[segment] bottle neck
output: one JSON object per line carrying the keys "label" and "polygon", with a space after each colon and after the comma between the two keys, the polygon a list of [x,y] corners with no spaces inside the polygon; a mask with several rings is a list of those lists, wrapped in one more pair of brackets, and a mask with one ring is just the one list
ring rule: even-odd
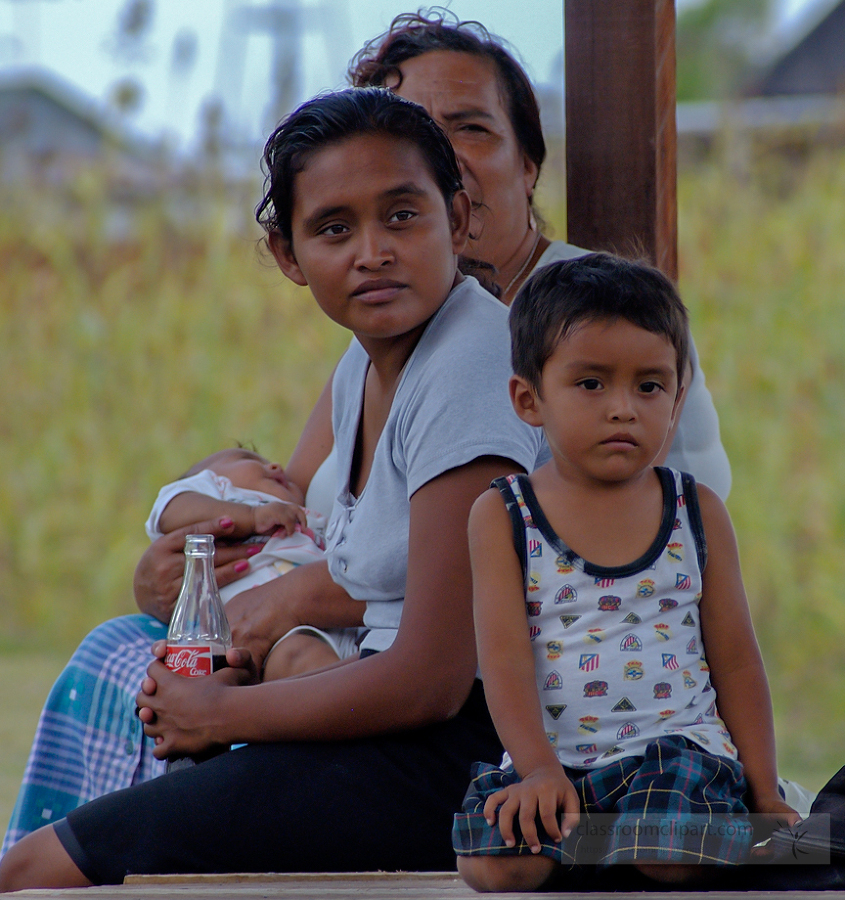
{"label": "bottle neck", "polygon": [[168,631],[168,642],[209,644],[222,649],[223,653],[231,644],[231,633],[217,585],[213,562],[213,543],[210,552],[199,552],[190,546],[186,548],[185,567],[182,585]]}

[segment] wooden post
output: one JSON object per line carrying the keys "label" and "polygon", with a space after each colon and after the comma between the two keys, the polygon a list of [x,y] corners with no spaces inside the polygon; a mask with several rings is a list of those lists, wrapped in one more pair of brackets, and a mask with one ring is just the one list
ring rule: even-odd
{"label": "wooden post", "polygon": [[677,279],[677,190],[675,62],[675,0],[564,0],[568,241],[585,248],[646,257],[673,279]]}

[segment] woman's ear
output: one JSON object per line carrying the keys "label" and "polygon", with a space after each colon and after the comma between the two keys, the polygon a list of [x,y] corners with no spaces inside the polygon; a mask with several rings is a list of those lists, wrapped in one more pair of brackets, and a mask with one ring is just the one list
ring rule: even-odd
{"label": "woman's ear", "polygon": [[454,194],[451,207],[450,222],[452,231],[453,249],[456,255],[460,255],[464,251],[469,235],[470,222],[472,209],[470,199],[466,190],[461,189]]}
{"label": "woman's ear", "polygon": [[285,276],[299,286],[307,286],[307,280],[299,267],[294,254],[291,241],[285,239],[279,231],[271,231],[267,239],[269,248],[276,261],[278,266]]}
{"label": "woman's ear", "polygon": [[521,420],[532,426],[541,427],[543,423],[539,408],[538,400],[536,392],[521,376],[512,375],[509,382],[509,389],[512,404],[516,413]]}

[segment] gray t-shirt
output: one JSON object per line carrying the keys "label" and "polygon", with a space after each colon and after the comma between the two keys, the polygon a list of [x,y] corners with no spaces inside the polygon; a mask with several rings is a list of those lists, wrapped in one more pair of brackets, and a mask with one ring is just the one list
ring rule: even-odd
{"label": "gray t-shirt", "polygon": [[349,491],[349,477],[369,360],[363,348],[355,339],[339,363],[333,379],[333,425],[338,456],[338,493],[327,534],[327,554],[331,577],[354,598],[368,602],[364,620],[370,630],[361,649],[383,650],[390,646],[398,630],[406,584],[411,496],[423,485],[447,471],[487,455],[506,458],[530,473],[549,457],[542,432],[520,421],[511,407],[508,390],[510,372],[507,309],[479,286],[475,279],[468,278],[456,287],[430,322],[404,368],[386,424],[379,439],[367,483],[357,499]]}
{"label": "gray t-shirt", "polygon": [[[696,347],[690,333],[690,361],[692,369],[692,381],[687,385],[686,398],[677,429],[665,465],[692,474],[697,482],[705,484],[716,492],[724,501],[728,497],[731,485],[731,472],[729,460],[721,442],[718,415],[699,363]],[[543,253],[534,268],[533,272],[555,261],[581,256],[590,252],[562,241],[554,241]]]}

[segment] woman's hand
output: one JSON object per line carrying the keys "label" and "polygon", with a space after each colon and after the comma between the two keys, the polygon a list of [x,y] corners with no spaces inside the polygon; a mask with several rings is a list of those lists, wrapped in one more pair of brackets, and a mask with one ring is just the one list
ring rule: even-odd
{"label": "woman's hand", "polygon": [[298,624],[302,624],[286,599],[290,600],[287,581],[294,572],[236,595],[226,605],[226,613],[233,636],[233,644],[248,652],[257,671],[261,671],[265,659],[277,640]]}
{"label": "woman's hand", "polygon": [[[515,847],[514,819],[518,821],[523,838],[533,854],[540,854],[541,846],[537,828],[538,816],[548,836],[557,843],[569,835],[580,819],[580,806],[577,792],[560,765],[556,764],[530,771],[523,780],[491,795],[484,804],[484,815],[489,825],[495,824],[498,810],[499,829],[508,847]],[[564,820],[559,821],[559,815],[562,811]]]}
{"label": "woman's hand", "polygon": [[134,581],[134,590],[136,602],[141,611],[165,623],[169,622],[179,591],[184,573],[184,547],[187,534],[212,534],[215,538],[215,569],[218,585],[223,586],[240,578],[249,571],[248,558],[260,552],[260,544],[227,544],[225,539],[234,533],[234,523],[230,518],[224,517],[177,529],[157,539],[147,548],[135,570]]}
{"label": "woman's hand", "polygon": [[317,561],[298,566],[281,577],[238,594],[226,603],[226,612],[232,632],[234,645],[250,651],[257,671],[261,671],[264,660],[275,643],[297,625],[308,624],[319,628],[336,627],[359,627],[362,623],[364,604],[352,599],[330,578],[326,561]]}
{"label": "woman's hand", "polygon": [[224,694],[229,686],[256,683],[258,679],[250,654],[242,649],[232,648],[226,653],[228,666],[208,676],[190,678],[172,673],[162,662],[166,649],[166,641],[158,641],[152,647],[156,660],[150,666],[136,700],[139,718],[144,724],[145,733],[156,740],[155,756],[160,759],[202,755],[228,746],[232,741],[225,731],[225,721],[220,715]]}

